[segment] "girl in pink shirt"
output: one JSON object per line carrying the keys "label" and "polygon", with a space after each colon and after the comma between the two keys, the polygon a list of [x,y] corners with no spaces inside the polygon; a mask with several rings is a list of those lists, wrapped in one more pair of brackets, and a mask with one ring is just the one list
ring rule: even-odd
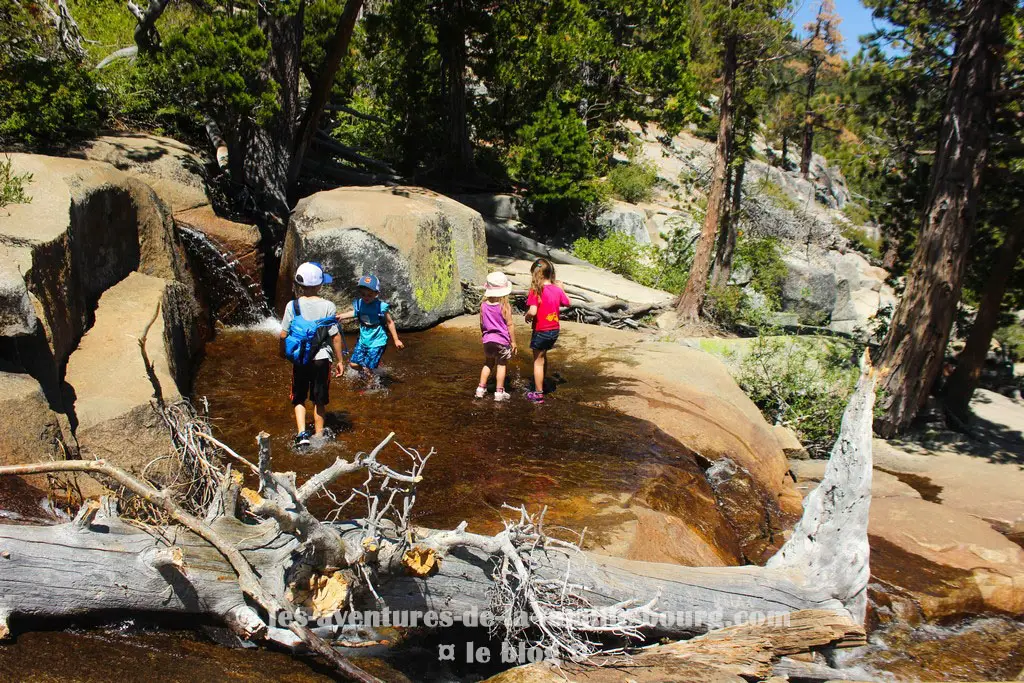
{"label": "girl in pink shirt", "polygon": [[533,323],[533,332],[530,345],[534,355],[534,380],[535,390],[527,394],[527,399],[536,404],[542,404],[544,400],[544,378],[546,374],[547,351],[554,347],[560,331],[559,315],[561,306],[567,307],[571,305],[564,291],[555,284],[555,272],[553,264],[546,259],[538,258],[531,267],[532,282],[527,301],[529,308],[525,320]]}
{"label": "girl in pink shirt", "polygon": [[503,272],[494,272],[487,276],[484,299],[481,304],[480,322],[485,355],[485,363],[481,371],[479,384],[475,393],[476,398],[483,398],[486,393],[486,385],[493,366],[495,369],[496,387],[494,397],[495,402],[507,401],[511,396],[504,390],[507,363],[516,352],[514,326],[509,298],[511,291],[511,284]]}

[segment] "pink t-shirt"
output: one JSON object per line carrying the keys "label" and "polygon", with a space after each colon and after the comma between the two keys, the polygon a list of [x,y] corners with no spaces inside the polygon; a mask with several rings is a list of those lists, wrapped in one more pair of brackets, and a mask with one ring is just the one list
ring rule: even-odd
{"label": "pink t-shirt", "polygon": [[559,315],[559,307],[571,305],[564,291],[559,287],[553,284],[545,284],[542,290],[542,294],[539,298],[532,289],[528,294],[527,306],[538,306],[537,315],[533,322],[533,330],[538,331],[560,330]]}

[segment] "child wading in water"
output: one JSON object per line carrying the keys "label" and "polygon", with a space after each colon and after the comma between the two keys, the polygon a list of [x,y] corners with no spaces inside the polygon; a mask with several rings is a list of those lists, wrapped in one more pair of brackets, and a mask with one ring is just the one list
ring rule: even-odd
{"label": "child wading in water", "polygon": [[286,306],[281,323],[281,337],[284,354],[293,364],[291,399],[295,415],[297,431],[295,446],[309,446],[310,435],[306,428],[306,414],[305,401],[309,398],[313,405],[315,436],[322,436],[326,406],[329,401],[330,368],[333,360],[337,360],[336,376],[340,376],[344,370],[341,338],[335,317],[337,309],[332,302],[318,296],[321,286],[332,281],[331,276],[323,272],[319,264],[306,262],[299,266],[294,277],[296,298]]}
{"label": "child wading in water", "polygon": [[359,340],[350,358],[350,367],[358,371],[365,377],[372,377],[372,371],[377,368],[387,345],[389,331],[396,348],[400,350],[404,348],[403,342],[399,339],[394,321],[389,311],[391,305],[379,299],[379,279],[371,274],[362,276],[358,282],[359,298],[354,300],[352,309],[336,316],[339,321],[355,318],[359,321],[360,331]]}
{"label": "child wading in water", "polygon": [[484,298],[481,304],[480,321],[485,357],[485,363],[481,371],[479,384],[475,393],[476,398],[483,398],[486,393],[486,386],[492,367],[495,367],[495,376],[496,386],[494,396],[496,402],[506,401],[511,397],[504,389],[508,362],[516,352],[514,326],[509,298],[511,291],[511,284],[503,272],[493,272],[487,276]]}
{"label": "child wading in water", "polygon": [[527,301],[529,308],[525,320],[533,323],[533,331],[530,346],[533,351],[534,391],[527,393],[527,399],[539,405],[544,402],[544,379],[546,372],[547,351],[554,347],[560,332],[559,312],[562,306],[569,307],[571,304],[563,290],[555,284],[555,271],[551,261],[541,258],[535,261],[531,267],[532,282]]}

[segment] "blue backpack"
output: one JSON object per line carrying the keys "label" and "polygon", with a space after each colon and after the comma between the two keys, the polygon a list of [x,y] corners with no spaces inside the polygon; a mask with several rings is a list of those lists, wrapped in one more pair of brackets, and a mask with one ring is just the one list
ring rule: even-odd
{"label": "blue backpack", "polygon": [[285,341],[285,354],[294,365],[305,365],[311,363],[316,355],[326,342],[328,337],[327,331],[333,325],[337,324],[336,318],[332,316],[311,321],[301,317],[298,299],[291,301],[293,308],[293,317]]}

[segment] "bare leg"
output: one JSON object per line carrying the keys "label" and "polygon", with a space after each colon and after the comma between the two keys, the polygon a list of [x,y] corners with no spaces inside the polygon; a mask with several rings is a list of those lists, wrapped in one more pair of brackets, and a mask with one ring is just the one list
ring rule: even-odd
{"label": "bare leg", "polygon": [[324,429],[324,425],[326,409],[324,405],[314,403],[313,407],[315,434],[316,436],[320,436]]}
{"label": "bare leg", "polygon": [[485,387],[491,373],[491,367],[494,363],[494,359],[488,356],[485,356],[485,363],[482,367],[478,386]]}
{"label": "bare leg", "polygon": [[305,432],[306,412],[304,404],[296,404],[294,408],[297,429],[297,433]]}
{"label": "bare leg", "polygon": [[540,350],[533,350],[534,360],[533,366],[534,374],[535,391],[541,393],[545,390],[543,382],[545,373],[546,351]]}
{"label": "bare leg", "polygon": [[504,391],[505,382],[506,376],[507,366],[505,361],[498,361],[496,364],[495,374],[496,378],[496,388],[495,393],[500,393]]}

